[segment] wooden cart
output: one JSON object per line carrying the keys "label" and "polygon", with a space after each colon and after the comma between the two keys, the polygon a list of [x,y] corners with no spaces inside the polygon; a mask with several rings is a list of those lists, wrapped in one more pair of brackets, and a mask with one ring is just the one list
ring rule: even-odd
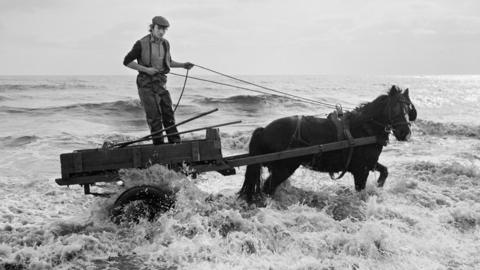
{"label": "wooden cart", "polygon": [[[119,169],[146,168],[155,164],[163,165],[174,170],[180,170],[186,165],[189,169],[186,173],[195,176],[200,173],[211,171],[215,171],[225,175],[234,175],[236,167],[254,164],[258,164],[296,157],[316,155],[326,152],[377,143],[377,137],[367,137],[324,144],[298,148],[268,154],[256,155],[243,154],[225,157],[222,154],[222,150],[219,130],[215,128],[208,128],[204,139],[184,141],[174,144],[152,145],[153,144],[136,145],[110,149],[94,149],[78,150],[60,155],[62,177],[55,180],[58,185],[83,185],[85,194],[102,195],[90,192],[90,187],[99,182],[114,182],[119,181]],[[112,213],[115,222],[122,221],[118,217],[125,216],[123,211],[125,206],[134,201],[143,201],[148,209],[144,211],[135,211],[134,220],[138,220],[136,214],[147,217],[151,220],[159,213],[165,212],[175,204],[175,194],[156,186],[148,185],[143,185],[128,189],[117,198]],[[129,216],[126,220],[132,220]]]}
{"label": "wooden cart", "polygon": [[58,185],[73,185],[78,184],[85,187],[85,193],[89,194],[89,186],[99,182],[112,182],[120,180],[118,174],[119,169],[138,168],[146,168],[154,164],[164,165],[174,170],[178,170],[186,164],[189,168],[188,174],[197,175],[195,174],[211,171],[215,171],[225,175],[235,175],[235,167],[258,164],[291,158],[319,154],[326,152],[377,143],[377,138],[373,136],[355,139],[351,142],[347,140],[318,145],[296,148],[268,154],[256,155],[243,154],[225,157],[222,154],[221,142],[218,129],[207,129],[205,139],[185,141],[177,144],[151,145],[153,144],[129,146],[123,148],[107,149],[94,149],[78,150],[60,155],[62,177],[55,180]]}

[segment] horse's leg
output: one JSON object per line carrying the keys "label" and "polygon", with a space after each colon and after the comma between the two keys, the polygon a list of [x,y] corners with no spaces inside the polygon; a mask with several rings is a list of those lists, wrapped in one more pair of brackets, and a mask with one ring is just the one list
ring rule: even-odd
{"label": "horse's leg", "polygon": [[263,187],[263,191],[267,194],[272,195],[274,194],[276,188],[283,182],[291,176],[300,165],[296,162],[278,161],[271,164],[270,168],[270,175],[265,182]]}
{"label": "horse's leg", "polygon": [[[248,202],[252,202],[253,196],[260,192],[260,181],[262,164],[253,164],[247,166],[246,170],[244,183],[239,193],[239,197],[245,198]],[[262,134],[265,128],[257,128],[253,133],[249,145],[249,155],[258,155],[264,153],[263,148],[264,143],[262,138]]]}
{"label": "horse's leg", "polygon": [[377,186],[379,187],[383,187],[387,177],[388,177],[388,171],[387,167],[386,167],[378,162],[377,163],[374,169],[374,170],[379,172],[380,174],[380,175],[377,181]]}
{"label": "horse's leg", "polygon": [[354,179],[355,187],[356,191],[361,191],[365,188],[367,180],[369,174],[369,170],[365,168],[366,169],[361,169],[357,171],[352,172]]}

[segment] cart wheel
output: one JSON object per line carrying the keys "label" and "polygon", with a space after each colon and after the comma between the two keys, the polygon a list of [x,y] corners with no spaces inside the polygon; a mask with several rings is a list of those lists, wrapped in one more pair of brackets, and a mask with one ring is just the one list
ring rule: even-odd
{"label": "cart wheel", "polygon": [[143,185],[139,186],[133,187],[123,192],[117,199],[111,212],[112,216],[112,221],[117,224],[124,222],[133,222],[138,223],[141,218],[145,218],[152,222],[157,215],[167,211],[175,204],[175,196],[173,192],[164,190],[155,186]]}

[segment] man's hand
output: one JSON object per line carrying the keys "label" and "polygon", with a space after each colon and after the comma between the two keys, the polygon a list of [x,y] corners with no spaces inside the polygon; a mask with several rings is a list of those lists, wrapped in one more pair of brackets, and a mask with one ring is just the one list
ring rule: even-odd
{"label": "man's hand", "polygon": [[144,72],[152,76],[159,72],[159,70],[153,67],[146,67],[144,70]]}
{"label": "man's hand", "polygon": [[194,68],[194,64],[189,62],[185,62],[183,67],[188,70],[190,70],[193,66]]}

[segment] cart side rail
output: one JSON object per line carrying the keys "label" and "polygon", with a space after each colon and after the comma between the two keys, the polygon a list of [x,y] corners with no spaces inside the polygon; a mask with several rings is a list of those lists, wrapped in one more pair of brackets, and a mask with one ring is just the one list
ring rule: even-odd
{"label": "cart side rail", "polygon": [[235,167],[258,164],[280,160],[297,157],[319,154],[320,153],[333,151],[372,144],[378,143],[378,139],[374,136],[358,138],[351,141],[346,140],[330,143],[297,148],[283,151],[266,154],[250,156],[243,154],[235,156],[225,157],[223,160],[225,164],[210,164],[195,166],[193,166],[197,173],[212,171],[218,171],[231,169]]}

